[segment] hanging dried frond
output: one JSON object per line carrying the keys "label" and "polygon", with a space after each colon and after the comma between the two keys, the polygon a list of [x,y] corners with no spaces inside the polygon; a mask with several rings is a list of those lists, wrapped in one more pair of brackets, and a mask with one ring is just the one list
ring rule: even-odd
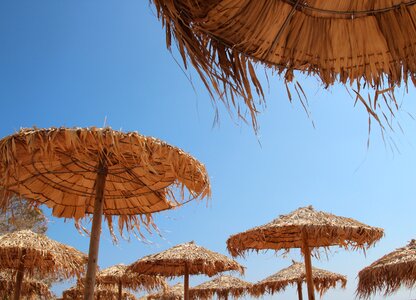
{"label": "hanging dried frond", "polygon": [[227,247],[232,256],[243,255],[245,251],[252,250],[264,250],[269,249],[278,250],[282,249],[287,250],[291,248],[302,248],[302,238],[306,237],[309,247],[321,247],[338,246],[346,248],[367,248],[383,237],[384,233],[383,229],[369,226],[350,218],[342,217],[328,213],[314,210],[312,206],[300,208],[286,215],[283,215],[267,224],[263,225],[229,237],[227,241]]}
{"label": "hanging dried frond", "polygon": [[216,294],[219,299],[228,299],[230,295],[235,298],[240,298],[247,294],[250,289],[252,288],[252,284],[235,277],[227,275],[222,275],[214,279],[194,287],[189,290],[190,298],[193,299],[199,299],[203,300],[212,299]]}
{"label": "hanging dried frond", "polygon": [[377,260],[369,266],[360,271],[358,275],[359,279],[357,290],[357,295],[361,298],[367,299],[377,292],[383,292],[386,296],[396,292],[399,288],[403,286],[410,289],[414,287],[416,283],[416,240],[412,240],[406,247],[399,248]]}
{"label": "hanging dried frond", "polygon": [[185,274],[185,268],[187,268],[189,274],[192,275],[204,274],[210,276],[212,276],[220,272],[229,271],[237,271],[241,273],[245,273],[243,267],[233,260],[224,255],[209,250],[197,245],[193,241],[175,246],[169,249],[159,253],[146,256],[133,263],[129,266],[128,270],[141,274],[154,275],[159,275],[171,277],[176,276],[181,276]]}
{"label": "hanging dried frond", "polygon": [[[305,264],[293,261],[292,265],[264,279],[253,285],[251,290],[251,294],[256,297],[262,296],[266,293],[271,294],[277,293],[284,290],[289,285],[293,285],[302,284],[302,282],[306,282],[306,277]],[[321,297],[329,288],[335,288],[337,283],[341,284],[341,289],[346,287],[347,280],[346,276],[320,269],[312,267],[312,278],[315,290],[319,292]]]}
{"label": "hanging dried frond", "polygon": [[[93,213],[97,172],[100,160],[105,164],[106,178],[104,197],[104,208],[103,213],[113,234],[113,223],[112,216],[118,216],[118,227],[121,232],[139,229],[142,224],[149,229],[153,224],[151,213],[173,208],[192,199],[201,199],[210,195],[210,184],[204,165],[188,154],[179,149],[152,137],[146,137],[135,132],[125,133],[106,128],[52,128],[48,129],[23,129],[16,133],[0,140],[0,208],[6,209],[10,198],[16,196],[26,199],[34,205],[45,204],[52,209],[52,214],[57,217],[72,218],[78,221]],[[189,192],[186,197],[185,190]]]}

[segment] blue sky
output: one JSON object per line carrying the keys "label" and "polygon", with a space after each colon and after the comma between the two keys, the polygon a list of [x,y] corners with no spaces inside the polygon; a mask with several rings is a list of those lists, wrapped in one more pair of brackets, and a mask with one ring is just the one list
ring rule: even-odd
{"label": "blue sky", "polygon": [[[353,101],[343,87],[337,86],[325,91],[314,78],[303,78],[302,83],[308,93],[315,129],[298,102],[289,103],[282,81],[270,76],[270,90],[266,91],[267,106],[259,116],[260,133],[256,136],[250,126],[240,122],[219,105],[220,121],[213,125],[215,110],[208,95],[196,74],[191,69],[186,75],[192,78],[194,89],[175,59],[179,60],[177,53],[170,54],[165,47],[165,36],[152,6],[146,1],[95,1],[18,1],[0,1],[0,98],[3,105],[0,111],[0,136],[7,136],[22,127],[77,126],[108,126],[126,131],[137,130],[143,134],[157,137],[179,147],[192,154],[207,166],[212,186],[212,198],[209,202],[191,203],[180,209],[159,214],[155,218],[163,236],[147,235],[152,244],[145,244],[132,237],[130,242],[123,241],[114,246],[106,229],[102,235],[99,263],[102,268],[118,263],[130,263],[145,255],[161,251],[179,243],[191,241],[215,251],[227,254],[225,240],[231,235],[262,224],[302,206],[312,205],[317,209],[352,218],[385,229],[386,236],[365,254],[333,248],[327,259],[313,260],[315,266],[346,274],[349,280],[347,289],[330,291],[322,299],[353,299],[358,271],[386,253],[404,245],[413,237],[416,186],[414,180],[416,171],[415,144],[415,122],[404,112],[397,114],[405,133],[390,133],[399,149],[393,152],[383,141],[375,126],[372,131],[370,148],[366,147],[368,119],[363,106],[353,106]],[[291,264],[290,259],[300,259],[299,250],[293,250],[286,258],[271,252],[250,255],[237,261],[247,267],[245,280],[257,281]],[[88,252],[88,237],[78,234],[72,222],[51,218],[48,233],[50,237]],[[408,95],[399,90],[398,98],[405,111],[415,113],[415,89],[410,87]],[[405,289],[389,299],[408,299],[416,294]],[[288,289],[278,298],[291,300],[296,294],[295,289]],[[191,284],[197,284],[207,279],[199,276],[191,277]],[[58,294],[71,283],[64,283],[53,288]]]}

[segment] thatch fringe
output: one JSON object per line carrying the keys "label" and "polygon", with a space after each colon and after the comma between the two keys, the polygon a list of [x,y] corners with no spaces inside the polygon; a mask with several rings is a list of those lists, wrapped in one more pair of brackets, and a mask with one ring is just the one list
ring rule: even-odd
{"label": "thatch fringe", "polygon": [[59,278],[70,278],[74,276],[80,277],[84,273],[87,260],[87,256],[83,253],[72,247],[62,244],[50,239],[42,234],[36,234],[29,230],[22,230],[0,236],[0,269],[9,269],[18,270],[21,257],[24,260],[25,274],[37,274],[45,276],[53,274]]}
{"label": "thatch fringe", "polygon": [[184,286],[182,283],[178,283],[173,286],[169,286],[161,292],[160,293],[152,294],[146,296],[146,299],[151,300],[180,300],[184,299]]}
{"label": "thatch fringe", "polygon": [[[251,291],[251,295],[258,297],[262,296],[266,293],[271,294],[277,293],[285,290],[288,285],[294,285],[301,284],[306,281],[306,277],[305,264],[293,261],[292,265],[264,279],[253,285]],[[318,291],[321,297],[329,288],[335,288],[337,283],[339,283],[342,289],[346,287],[347,280],[346,276],[313,267],[312,270],[312,277],[315,291]]]}
{"label": "thatch fringe", "polygon": [[199,299],[203,300],[212,299],[216,294],[219,299],[228,299],[229,295],[235,298],[240,298],[247,294],[250,289],[252,288],[252,284],[244,281],[238,278],[227,275],[222,275],[214,279],[194,287],[189,290],[190,298],[193,299]]}
{"label": "thatch fringe", "polygon": [[103,213],[113,234],[113,216],[118,216],[118,228],[120,232],[138,230],[144,225],[148,230],[155,228],[151,213],[169,209],[194,199],[201,199],[210,195],[210,185],[205,166],[180,149],[154,138],[142,136],[136,132],[125,133],[107,128],[93,128],[75,128],[23,129],[16,133],[0,140],[0,209],[5,209],[10,198],[14,196],[25,198],[34,205],[45,204],[52,209],[52,214],[57,217],[72,218],[78,221],[93,213],[96,180],[99,160],[104,160],[108,171],[105,185]]}
{"label": "thatch fringe", "polygon": [[391,295],[403,286],[410,289],[414,287],[416,283],[416,240],[412,240],[407,246],[398,249],[382,257],[367,267],[360,271],[358,275],[359,281],[356,293],[361,298],[369,299],[374,294],[378,292],[384,292],[385,296]]}
{"label": "thatch fringe", "polygon": [[146,256],[131,264],[128,268],[129,271],[135,272],[141,274],[169,276],[167,277],[181,276],[185,274],[185,268],[187,268],[189,275],[195,275],[204,274],[210,276],[212,276],[220,272],[229,271],[237,271],[243,274],[245,269],[240,264],[224,255],[209,250],[203,247],[197,245],[193,242],[189,242],[178,245],[159,253]]}
{"label": "thatch fringe", "polygon": [[[63,300],[83,300],[84,298],[84,289],[79,286],[73,286],[63,292]],[[95,288],[94,297],[94,299],[117,299],[118,294],[118,290],[113,288]],[[122,299],[125,300],[135,300],[137,299],[134,295],[127,291],[123,290],[122,293]]]}
{"label": "thatch fringe", "polygon": [[[34,299],[48,300],[53,298],[53,295],[50,290],[48,286],[43,282],[31,279],[26,279],[22,282],[21,291],[21,296],[28,300],[36,300]],[[15,287],[15,281],[13,277],[9,274],[4,272],[0,272],[0,298],[4,299],[8,299],[12,297]]]}
{"label": "thatch fringe", "polygon": [[[257,77],[253,64],[260,64],[282,76],[286,85],[296,80],[298,73],[317,76],[325,88],[337,82],[346,85],[355,86],[357,91],[364,85],[376,91],[373,99],[368,103],[357,98],[364,105],[370,116],[382,123],[388,122],[390,116],[394,116],[392,109],[397,109],[397,104],[394,98],[393,88],[409,81],[416,83],[416,0],[400,1],[315,1],[306,3],[296,0],[149,0],[155,5],[158,16],[166,31],[166,44],[169,49],[175,40],[186,69],[189,64],[193,65],[213,98],[217,95],[228,108],[235,107],[239,115],[243,117],[243,107],[247,108],[251,116],[254,128],[257,128],[256,118],[257,106],[263,103],[263,88]],[[377,97],[386,92],[393,97],[387,98]],[[255,100],[256,94],[261,100]]]}
{"label": "thatch fringe", "polygon": [[328,213],[314,210],[312,206],[300,208],[286,215],[282,215],[278,218],[264,225],[230,236],[227,242],[227,248],[233,257],[238,256],[242,256],[246,251],[253,250],[263,250],[272,249],[277,251],[282,249],[288,251],[292,248],[302,248],[302,235],[306,234],[309,247],[313,248],[335,246],[356,249],[367,249],[384,236],[383,229],[369,226],[351,218],[341,217]]}

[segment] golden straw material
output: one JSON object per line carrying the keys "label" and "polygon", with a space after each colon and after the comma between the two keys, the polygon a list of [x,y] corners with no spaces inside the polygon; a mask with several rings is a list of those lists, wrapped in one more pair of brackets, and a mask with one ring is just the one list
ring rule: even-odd
{"label": "golden straw material", "polygon": [[[117,289],[97,287],[96,289],[95,287],[94,299],[98,300],[107,299],[117,299],[118,293]],[[82,287],[80,286],[73,286],[63,292],[63,300],[83,300],[84,298],[84,291]],[[123,290],[122,295],[122,300],[136,300],[137,298],[132,294],[127,291]]]}
{"label": "golden straw material", "polygon": [[139,274],[160,275],[172,277],[175,276],[181,276],[185,274],[185,267],[187,267],[189,275],[195,275],[204,274],[210,276],[212,276],[220,272],[229,271],[237,271],[241,273],[245,273],[243,267],[233,260],[224,255],[209,250],[197,245],[193,242],[190,242],[177,245],[169,249],[159,253],[146,256],[131,264],[128,269]]}
{"label": "golden straw material", "polygon": [[378,292],[384,292],[385,296],[389,295],[397,291],[401,287],[403,286],[410,289],[414,287],[416,283],[416,240],[412,240],[407,246],[398,249],[382,257],[367,267],[360,271],[358,275],[359,281],[357,291],[357,295],[362,298],[369,298],[374,294]]}
{"label": "golden straw material", "polygon": [[354,248],[368,248],[384,236],[383,229],[369,226],[350,218],[342,217],[328,213],[314,210],[312,206],[300,208],[286,215],[282,215],[278,218],[266,224],[229,237],[227,241],[227,247],[232,256],[242,255],[246,250],[260,250],[271,249],[278,250],[282,249],[287,250],[291,248],[302,248],[302,235],[306,237],[308,246],[312,248],[317,247],[327,247],[337,245],[346,248],[350,247]]}
{"label": "golden straw material", "polygon": [[118,284],[122,284],[123,288],[128,288],[134,290],[144,289],[149,292],[152,290],[159,288],[165,288],[167,284],[164,278],[160,276],[138,275],[138,274],[127,271],[127,266],[123,264],[119,264],[105,269],[97,273],[96,281],[98,286],[117,286]]}
{"label": "golden straw material", "polygon": [[[241,97],[253,117],[257,113],[255,93],[263,98],[262,85],[257,78],[254,64],[258,63],[284,78],[285,83],[296,81],[300,73],[317,77],[326,88],[337,82],[347,85],[366,85],[378,91],[404,83],[407,86],[409,80],[415,84],[416,62],[416,0],[386,0],[334,1],[312,0],[307,1],[291,0],[153,0],[158,16],[166,30],[166,40],[169,50],[174,39],[186,66],[192,63],[210,92],[219,94],[221,100],[232,106],[236,106],[239,113],[241,104],[235,99]],[[387,98],[375,97],[373,103],[366,103],[366,109],[376,112]],[[396,106],[394,101],[387,105]],[[303,93],[301,88],[296,92]],[[384,112],[389,113],[387,108]]]}
{"label": "golden straw material", "polygon": [[[43,299],[47,300],[53,298],[53,295],[46,284],[40,281],[35,280],[31,279],[25,279],[22,284],[21,291],[21,295],[26,299]],[[15,282],[13,277],[8,273],[0,272],[0,298],[4,299],[8,299],[12,296],[15,286]]]}
{"label": "golden straw material", "polygon": [[0,269],[9,269],[18,270],[21,259],[24,263],[24,272],[31,274],[35,273],[45,276],[50,274],[62,278],[69,278],[75,276],[79,277],[85,270],[85,266],[87,262],[87,256],[83,253],[74,248],[50,239],[45,235],[35,233],[29,230],[22,230],[0,236]]}
{"label": "golden straw material", "polygon": [[196,299],[196,298],[205,300],[213,298],[215,293],[219,299],[227,299],[230,295],[236,298],[246,295],[248,291],[252,288],[252,284],[235,277],[227,275],[222,275],[207,282],[201,284],[190,289],[190,299]]}
{"label": "golden straw material", "polygon": [[[306,282],[306,276],[305,265],[302,263],[293,261],[292,265],[264,279],[253,285],[251,292],[252,295],[258,297],[262,296],[266,293],[273,294],[284,290],[289,285],[293,285],[302,284],[302,282]],[[329,288],[335,288],[338,282],[342,288],[346,287],[347,280],[346,276],[313,267],[312,270],[312,277],[315,290],[319,292],[321,297]]]}
{"label": "golden straw material", "polygon": [[147,297],[148,300],[180,300],[184,299],[184,285],[180,283],[178,283],[171,287],[170,286],[166,289],[163,292],[149,295]]}
{"label": "golden straw material", "polygon": [[[16,133],[0,140],[0,208],[6,208],[9,199],[15,195],[26,199],[34,204],[45,204],[51,208],[54,216],[78,220],[93,212],[96,193],[95,185],[98,171],[102,172],[101,162],[105,162],[106,171],[103,213],[107,219],[111,228],[111,215],[119,215],[118,225],[121,232],[124,228],[131,229],[139,225],[141,221],[147,225],[151,224],[151,213],[172,208],[182,202],[210,195],[210,184],[204,165],[188,154],[179,149],[152,137],[146,137],[135,132],[125,133],[107,128],[51,128],[49,129],[23,129]],[[189,190],[189,197],[185,198],[184,190]],[[145,217],[137,217],[138,213]]]}

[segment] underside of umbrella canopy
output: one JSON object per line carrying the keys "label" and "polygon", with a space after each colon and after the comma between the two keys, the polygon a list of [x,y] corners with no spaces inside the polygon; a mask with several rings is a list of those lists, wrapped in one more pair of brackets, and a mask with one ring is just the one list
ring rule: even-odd
{"label": "underside of umbrella canopy", "polygon": [[[325,87],[337,82],[359,86],[364,83],[377,90],[383,90],[410,80],[415,82],[416,64],[416,0],[384,0],[376,1],[364,0],[334,1],[312,0],[303,1],[295,0],[152,0],[166,30],[168,48],[175,39],[186,66],[191,63],[197,70],[210,91],[217,93],[223,101],[230,100],[227,104],[239,106],[234,96],[242,96],[245,105],[254,117],[257,111],[253,93],[263,96],[262,85],[257,78],[253,63],[259,63],[283,76],[285,82],[293,82],[297,76],[295,70],[318,77]],[[381,101],[374,97],[374,103],[367,103],[366,108],[372,112],[376,112]],[[393,100],[388,106],[395,105]]]}
{"label": "underside of umbrella canopy", "polygon": [[363,298],[369,298],[374,294],[378,292],[383,292],[387,296],[397,291],[401,287],[413,288],[416,283],[416,240],[412,240],[406,247],[399,248],[377,260],[369,266],[360,271],[358,275],[359,279],[357,290],[357,295]]}

